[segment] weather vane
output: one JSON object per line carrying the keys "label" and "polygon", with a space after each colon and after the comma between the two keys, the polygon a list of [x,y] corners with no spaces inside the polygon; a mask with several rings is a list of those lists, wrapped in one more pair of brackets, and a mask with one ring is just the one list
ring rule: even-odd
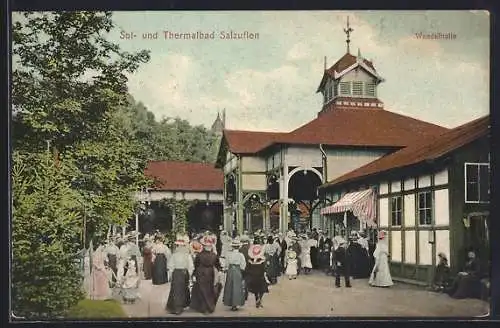
{"label": "weather vane", "polygon": [[347,53],[350,53],[350,45],[349,47],[350,41],[350,35],[353,30],[350,26],[349,23],[349,15],[347,18],[347,28],[344,28],[344,32],[346,33],[347,37],[346,44],[347,42]]}

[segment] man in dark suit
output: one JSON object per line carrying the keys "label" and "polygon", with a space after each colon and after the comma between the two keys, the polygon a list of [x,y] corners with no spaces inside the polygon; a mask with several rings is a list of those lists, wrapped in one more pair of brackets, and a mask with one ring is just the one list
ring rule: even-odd
{"label": "man in dark suit", "polygon": [[318,246],[318,250],[317,259],[318,267],[320,270],[324,270],[326,267],[325,260],[324,262],[325,256],[325,239],[322,231],[320,229],[319,231]]}
{"label": "man in dark suit", "polygon": [[279,242],[281,249],[279,256],[280,258],[280,268],[282,273],[284,273],[286,269],[285,261],[285,257],[287,249],[287,243],[285,239],[284,238],[282,233],[280,233],[279,235],[278,233]]}
{"label": "man in dark suit", "polygon": [[347,243],[344,239],[340,244],[340,246],[335,250],[334,255],[334,259],[333,259],[335,267],[335,285],[338,289],[340,286],[341,275],[344,276],[345,283],[345,287],[349,288],[351,287],[350,280],[350,255],[347,249]]}

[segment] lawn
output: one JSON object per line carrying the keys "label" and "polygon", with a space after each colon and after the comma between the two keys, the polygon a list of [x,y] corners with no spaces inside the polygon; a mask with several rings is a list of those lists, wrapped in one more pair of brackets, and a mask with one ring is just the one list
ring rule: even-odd
{"label": "lawn", "polygon": [[79,302],[76,306],[71,309],[66,316],[67,319],[102,319],[125,318],[126,316],[121,304],[115,300],[92,300],[86,299]]}

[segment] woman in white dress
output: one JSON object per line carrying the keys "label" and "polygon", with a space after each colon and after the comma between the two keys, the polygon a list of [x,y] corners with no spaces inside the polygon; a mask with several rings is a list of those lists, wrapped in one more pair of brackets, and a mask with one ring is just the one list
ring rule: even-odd
{"label": "woman in white dress", "polygon": [[298,268],[296,256],[296,252],[292,250],[287,250],[287,255],[285,275],[287,275],[289,280],[296,279],[297,275]]}
{"label": "woman in white dress", "polygon": [[306,237],[307,239],[303,241],[302,256],[302,267],[304,270],[304,274],[309,274],[312,269],[311,252],[311,248],[313,247],[317,247],[317,241],[314,239]]}
{"label": "woman in white dress", "polygon": [[375,259],[375,264],[371,273],[369,281],[370,286],[381,287],[389,287],[393,285],[389,267],[389,250],[387,242],[385,238],[385,231],[380,231],[378,238],[379,239],[374,252],[373,255]]}
{"label": "woman in white dress", "polygon": [[140,279],[137,271],[136,262],[134,259],[129,259],[127,262],[128,269],[127,269],[122,286],[122,293],[124,302],[133,304],[139,296],[138,289],[139,291],[139,283]]}

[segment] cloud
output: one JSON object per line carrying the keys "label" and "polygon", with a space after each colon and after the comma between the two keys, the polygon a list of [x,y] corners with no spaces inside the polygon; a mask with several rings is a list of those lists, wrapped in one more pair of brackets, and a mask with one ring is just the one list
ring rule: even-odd
{"label": "cloud", "polygon": [[419,38],[415,35],[410,35],[410,36],[402,38],[397,42],[398,48],[398,53],[402,53],[402,55],[409,56],[430,56],[428,57],[438,56],[442,55],[443,49],[440,43],[441,41],[429,39],[423,39]]}
{"label": "cloud", "polygon": [[327,54],[329,67],[345,53],[345,35],[343,31],[347,14],[354,31],[352,35],[351,53],[356,54],[359,46],[363,57],[373,61],[377,70],[387,81],[379,87],[379,97],[386,103],[386,109],[446,126],[452,127],[488,112],[489,74],[487,65],[469,60],[447,48],[446,42],[464,42],[459,41],[417,39],[409,27],[406,36],[392,39],[384,38],[384,27],[370,23],[355,13],[335,12],[327,14],[320,12],[263,12],[262,29],[273,32],[268,35],[262,33],[262,43],[257,46],[273,48],[272,58],[265,62],[250,59],[246,59],[234,64],[228,62],[221,65],[215,58],[207,62],[206,56],[187,56],[179,51],[165,55],[154,53],[150,62],[130,78],[129,86],[133,95],[158,116],[179,116],[195,124],[211,125],[219,110],[226,109],[228,129],[237,129],[273,131],[289,131],[315,118],[321,107],[321,96],[314,94],[323,73],[323,59]]}

